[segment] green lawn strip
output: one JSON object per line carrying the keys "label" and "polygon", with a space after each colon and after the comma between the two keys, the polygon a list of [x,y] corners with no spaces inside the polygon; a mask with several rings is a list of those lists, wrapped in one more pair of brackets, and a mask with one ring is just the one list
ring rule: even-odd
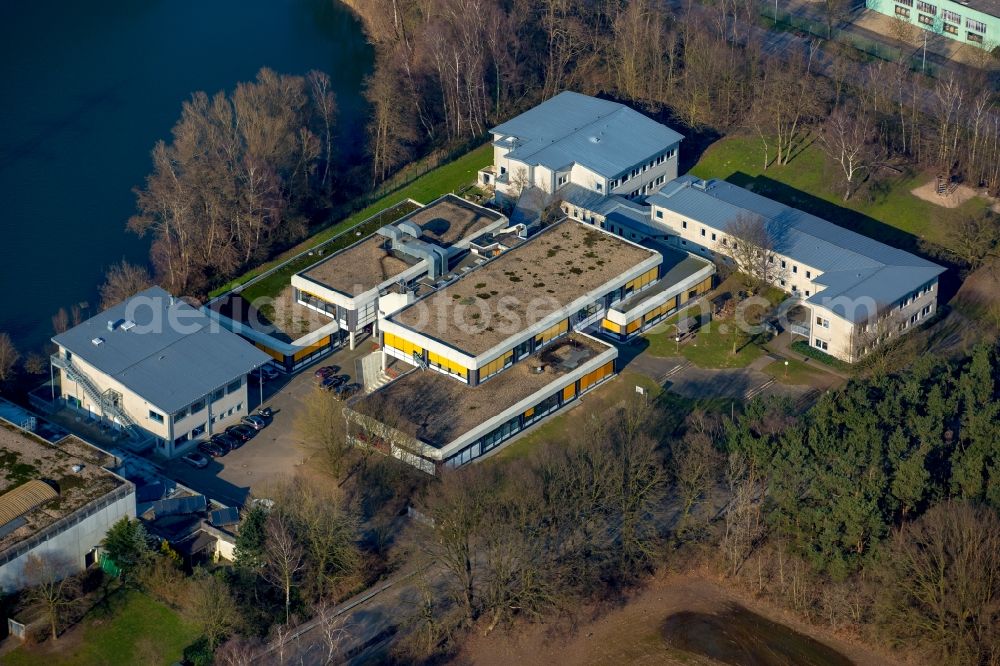
{"label": "green lawn strip", "polygon": [[60,652],[58,644],[45,643],[34,649],[19,647],[4,657],[3,663],[9,666],[81,666],[144,663],[155,655],[159,664],[175,663],[181,659],[184,648],[193,642],[199,635],[197,629],[168,607],[137,591],[117,591],[108,598],[107,603],[92,610],[72,632],[83,632],[79,637],[68,635],[61,639],[68,648],[65,654]]}
{"label": "green lawn strip", "polygon": [[601,413],[625,400],[644,398],[636,393],[635,385],[643,387],[649,400],[655,400],[662,390],[650,377],[626,370],[618,376],[582,396],[578,405],[574,406],[567,405],[566,410],[546,419],[539,425],[502,449],[495,457],[506,460],[524,458],[544,442],[553,441],[565,441],[580,434],[582,420]]}
{"label": "green lawn strip", "polygon": [[[712,322],[698,329],[694,336],[682,341],[679,346],[679,354],[700,368],[744,368],[764,353],[756,336],[749,336],[741,332],[736,340],[737,354],[732,354],[734,341],[731,322],[727,320]],[[681,312],[653,328],[655,332],[644,335],[649,344],[646,352],[659,357],[670,357],[679,355],[674,325]]]}
{"label": "green lawn strip", "polygon": [[474,180],[478,170],[492,163],[493,155],[492,145],[487,143],[450,162],[442,165],[417,178],[411,183],[379,199],[341,221],[324,229],[275,258],[251,270],[211,292],[210,296],[214,297],[229,291],[297,254],[322,243],[363,220],[408,198],[424,203],[456,190]]}
{"label": "green lawn strip", "polygon": [[853,371],[853,366],[839,359],[811,346],[805,340],[798,340],[789,345],[792,350],[825,364],[841,372],[849,373]]}
{"label": "green lawn strip", "polygon": [[763,156],[759,139],[745,136],[732,136],[720,140],[708,148],[690,173],[698,177],[724,179],[861,233],[908,250],[915,249],[915,236],[944,247],[948,247],[947,229],[959,220],[985,210],[990,204],[977,196],[956,209],[949,209],[923,200],[911,194],[911,190],[925,183],[931,178],[925,174],[890,176],[885,179],[887,188],[872,199],[861,193],[855,194],[849,201],[843,202],[841,168],[827,156],[815,142],[808,144],[785,166],[773,165],[764,171],[762,162]]}
{"label": "green lawn strip", "polygon": [[776,360],[765,367],[762,371],[772,377],[780,383],[788,385],[813,385],[821,382],[830,375],[821,368],[816,367],[812,364],[803,362],[796,359],[787,359],[787,370],[784,364],[786,360]]}

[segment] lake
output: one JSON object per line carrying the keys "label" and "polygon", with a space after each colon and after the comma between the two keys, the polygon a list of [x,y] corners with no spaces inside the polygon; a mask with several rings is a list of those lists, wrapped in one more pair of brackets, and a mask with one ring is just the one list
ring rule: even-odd
{"label": "lake", "polygon": [[100,0],[84,3],[64,1],[52,3],[5,3],[0,12],[0,81],[5,92],[0,112],[0,330],[9,332],[23,353],[41,347],[52,334],[51,316],[60,308],[85,303],[93,315],[97,304],[96,290],[108,266],[122,259],[146,263],[149,241],[125,231],[125,223],[134,210],[133,188],[142,184],[151,166],[149,153],[157,139],[167,139],[183,102],[195,90],[231,90],[237,82],[252,79],[262,65],[292,75],[319,68],[331,75],[345,144],[360,150],[366,110],[359,92],[374,57],[353,14],[334,0]]}

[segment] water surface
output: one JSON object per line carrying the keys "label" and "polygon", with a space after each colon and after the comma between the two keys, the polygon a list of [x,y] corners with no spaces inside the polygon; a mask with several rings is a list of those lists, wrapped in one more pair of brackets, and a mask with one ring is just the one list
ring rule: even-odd
{"label": "water surface", "polygon": [[132,188],[141,184],[150,167],[149,152],[157,139],[167,139],[184,100],[195,90],[214,92],[253,78],[261,66],[296,75],[317,67],[330,74],[338,100],[343,145],[357,152],[364,123],[360,86],[371,67],[372,54],[353,15],[335,0],[96,0],[92,2],[6,2],[0,10],[0,83],[4,92],[0,112],[0,330],[7,330],[23,350],[40,347],[52,334],[51,314],[81,302],[96,307],[96,289],[108,265],[120,260],[145,261],[149,242],[124,230],[135,205]]}

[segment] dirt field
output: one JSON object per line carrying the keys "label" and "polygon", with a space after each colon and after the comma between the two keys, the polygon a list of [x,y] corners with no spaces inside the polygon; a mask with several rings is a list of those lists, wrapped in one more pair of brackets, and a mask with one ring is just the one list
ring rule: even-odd
{"label": "dirt field", "polygon": [[941,196],[936,193],[936,181],[932,180],[912,190],[911,194],[925,201],[947,208],[957,208],[968,201],[979,195],[977,191],[966,185],[958,185],[954,192],[945,196]]}
{"label": "dirt field", "polygon": [[[668,646],[664,639],[664,620],[677,614],[725,615],[735,604],[778,624],[803,635],[798,642],[812,644],[814,653],[836,651],[842,658],[834,660],[812,660],[797,656],[782,656],[771,641],[763,642],[756,638],[736,646],[752,656],[727,663],[822,665],[851,662],[860,666],[889,666],[897,662],[885,656],[833,636],[823,630],[798,622],[781,612],[733,594],[707,578],[694,575],[672,575],[653,582],[643,591],[623,606],[580,624],[575,632],[553,630],[542,626],[531,626],[513,635],[498,631],[487,637],[477,635],[469,639],[454,663],[460,664],[538,666],[554,664],[687,664],[712,664],[725,663]],[[733,643],[733,635],[720,636],[720,642]],[[768,659],[760,660],[759,654],[768,654]],[[734,646],[728,643],[727,651],[731,653]],[[804,637],[818,640],[820,646]]]}

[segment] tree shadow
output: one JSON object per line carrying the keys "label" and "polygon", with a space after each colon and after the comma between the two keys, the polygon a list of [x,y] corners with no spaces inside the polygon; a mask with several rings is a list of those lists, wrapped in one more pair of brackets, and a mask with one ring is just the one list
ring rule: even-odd
{"label": "tree shadow", "polygon": [[896,248],[904,250],[940,265],[946,269],[939,282],[940,302],[945,303],[953,297],[961,285],[960,272],[964,267],[945,248],[856,211],[835,204],[765,176],[752,176],[738,170],[726,177],[726,181],[787,205],[791,206],[848,229]]}

